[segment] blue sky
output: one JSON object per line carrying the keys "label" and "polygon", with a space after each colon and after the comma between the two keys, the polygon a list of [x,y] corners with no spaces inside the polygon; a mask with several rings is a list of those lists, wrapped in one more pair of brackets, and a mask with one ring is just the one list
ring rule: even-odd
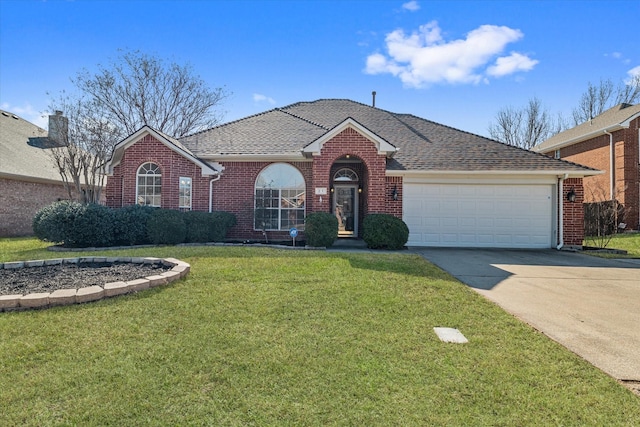
{"label": "blue sky", "polygon": [[639,1],[614,0],[604,1],[337,1],[282,1],[22,0],[0,0],[0,107],[44,127],[47,120],[41,117],[47,108],[51,95],[73,88],[69,79],[84,67],[90,71],[116,57],[119,49],[138,50],[183,64],[190,63],[197,74],[211,87],[225,86],[233,95],[223,104],[224,122],[300,101],[309,101],[322,98],[346,98],[369,104],[372,90],[377,92],[376,106],[390,111],[411,114],[481,135],[488,135],[487,128],[501,107],[521,107],[536,95],[552,113],[562,112],[568,117],[589,82],[597,83],[603,77],[619,82],[640,71]]}

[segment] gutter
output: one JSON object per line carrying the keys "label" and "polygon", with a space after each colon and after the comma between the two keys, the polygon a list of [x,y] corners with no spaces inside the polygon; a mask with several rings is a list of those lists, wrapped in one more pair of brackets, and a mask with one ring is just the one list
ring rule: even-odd
{"label": "gutter", "polygon": [[563,219],[563,214],[564,192],[564,181],[568,178],[569,174],[565,174],[562,176],[558,177],[558,207],[559,217],[558,224],[559,222],[558,231],[559,243],[555,249],[560,250],[564,247],[564,239],[563,232],[564,234]]}
{"label": "gutter", "polygon": [[210,181],[209,186],[209,213],[213,212],[212,211],[213,193],[213,183],[217,181],[221,178],[221,175],[218,173],[214,179],[213,177]]}
{"label": "gutter", "polygon": [[604,129],[603,132],[608,135],[610,140],[609,142],[610,160],[609,169],[610,169],[609,173],[610,185],[610,200],[614,200],[615,186],[614,178],[615,178],[614,172],[615,164],[614,166],[615,160],[614,154],[613,135],[606,129]]}

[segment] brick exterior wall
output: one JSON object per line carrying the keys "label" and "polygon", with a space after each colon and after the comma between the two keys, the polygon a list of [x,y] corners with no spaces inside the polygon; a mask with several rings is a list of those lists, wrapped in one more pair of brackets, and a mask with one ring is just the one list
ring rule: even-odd
{"label": "brick exterior wall", "polygon": [[[359,225],[368,213],[388,213],[402,219],[403,177],[386,177],[386,156],[378,154],[374,143],[349,127],[322,145],[320,154],[304,161],[287,163],[299,170],[306,182],[306,213],[332,211],[332,196],[329,190],[334,184],[333,177],[337,170],[344,167],[354,170],[359,176],[358,186],[363,190],[359,195]],[[207,211],[209,207],[209,183],[212,177],[202,177],[199,167],[149,135],[127,148],[119,165],[114,167],[113,176],[109,177],[105,191],[108,206],[117,207],[135,204],[136,176],[139,166],[146,162],[158,163],[162,171],[162,208],[178,209],[179,177],[184,176],[192,178],[193,210]],[[228,234],[229,240],[265,240],[262,230],[254,230],[254,186],[259,173],[274,162],[235,162],[219,162],[225,168],[221,178],[213,183],[213,194],[212,207],[214,211],[226,211],[236,214],[238,223]],[[569,246],[583,245],[583,213],[582,202],[584,198],[583,184],[581,179],[566,179],[563,190],[564,243]],[[290,239],[288,231],[266,231],[269,241],[286,240]],[[576,203],[566,202],[566,196],[572,187],[579,197]],[[328,190],[326,195],[315,195],[315,188],[324,188]],[[394,187],[399,195],[397,200],[391,199]],[[303,231],[299,238],[304,239]]]}
{"label": "brick exterior wall", "polygon": [[0,177],[0,237],[5,237],[33,235],[32,220],[36,212],[40,209],[59,200],[65,200],[70,198],[62,184],[57,184],[39,183],[6,179]]}
{"label": "brick exterior wall", "polygon": [[[569,178],[564,181],[562,190],[563,222],[563,240],[565,246],[582,246],[584,238],[584,210],[583,206],[584,198],[583,178]],[[572,189],[576,195],[576,202],[571,202],[567,200],[567,196]]]}
{"label": "brick exterior wall", "polygon": [[[627,229],[634,230],[640,229],[640,180],[638,128],[640,127],[640,117],[631,122],[630,127],[612,133],[614,148],[614,163],[613,174],[615,192],[614,197],[624,206]],[[562,159],[581,164],[604,171],[604,174],[585,178],[584,185],[585,189],[584,198],[585,202],[592,202],[610,200],[611,196],[610,137],[606,133],[593,138],[561,149],[560,154]],[[553,157],[553,151],[544,153]]]}
{"label": "brick exterior wall", "polygon": [[113,176],[109,177],[105,191],[107,207],[121,207],[135,204],[137,172],[139,167],[146,162],[153,162],[160,167],[162,175],[162,188],[161,207],[171,209],[179,209],[179,177],[190,177],[192,181],[192,210],[209,211],[209,182],[211,177],[203,176],[200,167],[169,148],[150,135],[147,135],[126,150],[119,165],[114,167]]}
{"label": "brick exterior wall", "polygon": [[[387,206],[393,186],[396,185],[401,196],[402,178],[385,178],[386,158],[378,153],[374,144],[356,131],[348,128],[323,145],[320,155],[306,161],[287,163],[298,169],[304,177],[306,185],[306,214],[319,211],[332,212],[332,201],[330,191],[325,196],[315,195],[315,187],[331,188],[333,175],[341,167],[352,168],[360,178],[358,183],[362,190],[359,194],[359,225],[367,213],[388,211],[401,218],[401,197],[392,203],[391,210]],[[109,177],[105,192],[108,206],[117,207],[135,204],[137,169],[145,162],[154,162],[162,169],[162,208],[178,209],[179,177],[192,177],[193,210],[207,211],[209,207],[209,177],[201,177],[200,168],[151,136],[146,136],[126,149],[120,164],[114,167],[113,176]],[[234,240],[264,240],[263,231],[254,229],[254,186],[259,172],[274,162],[219,162],[225,168],[221,178],[213,183],[213,211],[229,211],[237,216],[238,224],[228,233],[228,238]],[[288,231],[267,231],[268,240],[281,240],[290,239]],[[336,163],[337,159],[344,159],[348,154],[353,161]],[[304,232],[299,236],[304,239]]]}

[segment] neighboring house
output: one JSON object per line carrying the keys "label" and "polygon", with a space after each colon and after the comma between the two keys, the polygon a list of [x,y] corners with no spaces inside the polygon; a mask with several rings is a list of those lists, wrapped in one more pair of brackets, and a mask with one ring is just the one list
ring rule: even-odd
{"label": "neighboring house", "polygon": [[[38,210],[56,201],[70,198],[64,187],[59,173],[46,149],[51,143],[47,131],[9,112],[0,111],[0,237],[28,235],[33,234],[32,225],[32,218]],[[51,122],[62,117],[58,115],[50,118],[50,128],[55,128]]]}
{"label": "neighboring house", "polygon": [[[313,212],[330,212],[339,219],[339,237],[360,237],[363,218],[370,213],[388,213],[403,219],[410,229],[409,246],[440,246],[546,248],[562,245],[581,246],[583,237],[582,179],[599,171],[510,146],[407,114],[397,114],[348,100],[319,100],[293,104],[235,121],[177,140],[146,126],[119,143],[107,165],[108,183],[106,189],[107,205],[117,207],[139,203],[174,209],[227,211],[236,214],[238,222],[228,237],[234,239],[288,239],[290,227],[303,229],[305,216]],[[575,202],[566,201],[569,193],[576,195]]]}
{"label": "neighboring house", "polygon": [[605,173],[585,180],[585,202],[598,202],[617,199],[624,208],[624,222],[627,230],[640,230],[640,145],[640,105],[619,104],[589,121],[556,135],[532,149],[549,156],[574,162],[605,171]]}

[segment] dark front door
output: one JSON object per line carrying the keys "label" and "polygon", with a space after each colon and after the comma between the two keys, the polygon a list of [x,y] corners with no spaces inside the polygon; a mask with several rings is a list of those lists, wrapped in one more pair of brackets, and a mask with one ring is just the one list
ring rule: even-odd
{"label": "dark front door", "polygon": [[357,185],[336,185],[334,188],[333,207],[334,213],[338,221],[338,237],[357,237],[358,199],[358,189]]}

